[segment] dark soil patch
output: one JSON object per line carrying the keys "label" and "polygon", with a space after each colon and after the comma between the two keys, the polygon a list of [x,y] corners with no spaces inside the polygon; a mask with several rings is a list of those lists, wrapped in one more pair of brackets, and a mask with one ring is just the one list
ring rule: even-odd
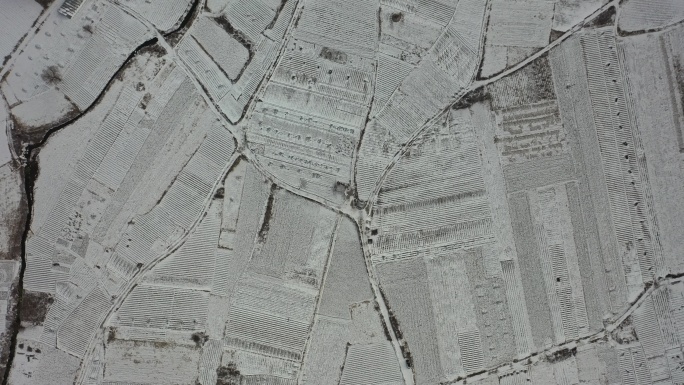
{"label": "dark soil patch", "polygon": [[555,91],[553,83],[550,64],[549,64],[547,55],[546,54],[531,62],[527,67],[532,80],[533,78],[533,91],[538,100],[546,100],[555,99]]}
{"label": "dark soil patch", "polygon": [[236,364],[231,362],[224,366],[220,366],[217,370],[217,380],[216,385],[240,385],[242,378],[241,372],[237,369]]}
{"label": "dark soil patch", "polygon": [[611,26],[615,24],[616,16],[616,11],[615,7],[611,6],[605,10],[593,19],[587,22],[584,26],[598,28],[607,26]]}
{"label": "dark soil patch", "polygon": [[399,323],[393,311],[392,310],[388,308],[390,322],[397,338],[399,339],[403,339],[403,334],[400,328]]}
{"label": "dark soil patch", "polygon": [[42,325],[50,306],[54,302],[54,298],[48,293],[29,291],[24,291],[21,306],[21,320],[22,322],[34,325]]}
{"label": "dark soil patch", "polygon": [[407,364],[408,368],[413,368],[414,365],[411,353],[407,342],[403,341],[400,347],[402,354],[403,357]]}
{"label": "dark soil patch", "polygon": [[552,29],[549,36],[549,43],[550,43],[558,39],[565,34],[563,32],[555,30]]}
{"label": "dark soil patch", "polygon": [[618,36],[625,37],[650,33],[659,31],[664,28],[661,27],[648,29],[632,31],[626,31],[620,28],[618,24],[617,29]]}
{"label": "dark soil patch", "polygon": [[209,337],[203,332],[196,332],[191,335],[191,340],[195,343],[198,348],[200,348],[208,341]]}
{"label": "dark soil patch", "polygon": [[[9,237],[8,253],[0,252],[0,260],[21,260],[22,235],[26,222],[27,202],[23,193],[22,193],[19,200],[19,204],[15,212],[5,213],[7,216],[5,225],[8,229]],[[17,180],[2,180],[0,183],[17,183]],[[11,171],[12,173],[9,178],[13,178],[15,172],[19,173],[21,171]],[[20,177],[17,177],[19,185],[24,184]],[[23,190],[23,185],[18,187]]]}
{"label": "dark soil patch", "polygon": [[337,63],[342,64],[346,64],[348,60],[347,54],[345,52],[331,48],[327,47],[323,47],[318,57]]}
{"label": "dark soil patch", "polygon": [[54,1],[55,0],[34,0],[39,4],[45,9],[49,7]]}
{"label": "dark soil patch", "polygon": [[343,374],[346,363],[346,360],[351,343],[347,342],[345,347],[345,351],[344,356],[341,367],[340,368],[340,379],[342,375]]}
{"label": "dark soil patch", "polygon": [[549,354],[547,354],[546,358],[549,363],[554,363],[558,362],[563,361],[576,355],[577,351],[576,347],[572,348],[565,348],[554,352]]}
{"label": "dark soil patch", "polygon": [[400,328],[399,323],[387,300],[386,301],[387,297],[382,289],[383,288],[379,288],[380,293],[383,301],[384,301],[388,311],[389,316],[389,320],[393,331],[397,339],[401,340],[403,338],[403,334]]}
{"label": "dark soil patch", "polygon": [[[518,70],[496,81],[485,86],[486,90],[491,96],[492,109],[506,108],[512,106],[538,103],[544,101],[555,100],[556,96],[551,72],[551,68],[548,59],[548,53],[544,53]],[[515,89],[516,93],[510,93],[511,96],[503,97],[500,92],[505,89]]]}
{"label": "dark soil patch", "polygon": [[[680,61],[679,55],[672,55],[673,62],[674,72],[675,77],[680,94],[680,95],[684,95],[684,67]],[[684,109],[684,98],[680,96],[679,102]],[[679,143],[680,151],[684,150],[684,143]]]}
{"label": "dark soil patch", "polygon": [[272,29],[279,17],[284,7],[288,0],[281,0],[281,2],[277,9],[273,19],[271,21],[265,29]]}
{"label": "dark soil patch", "polygon": [[481,87],[469,92],[456,102],[451,108],[455,110],[461,109],[468,108],[477,103],[486,101],[491,99],[491,95],[486,91],[485,87]]}
{"label": "dark soil patch", "polygon": [[633,317],[629,316],[614,330],[611,333],[611,338],[619,344],[629,344],[639,340],[632,322],[632,318]]}
{"label": "dark soil patch", "polygon": [[374,301],[374,308],[378,314],[381,320],[381,324],[385,336],[388,341],[391,341],[392,339],[386,324],[383,319],[379,305],[377,301]]}
{"label": "dark soil patch", "polygon": [[138,51],[141,54],[149,54],[153,56],[160,57],[164,56],[167,54],[166,50],[162,45],[157,42],[159,41],[155,41],[155,44],[151,44],[144,47]]}
{"label": "dark soil patch", "polygon": [[177,28],[164,34],[164,36],[169,44],[173,47],[177,44],[189,29],[194,21],[202,10],[202,8],[198,6],[201,1],[199,0],[194,0],[184,19],[181,22]]}
{"label": "dark soil patch", "polygon": [[275,194],[278,188],[275,184],[271,184],[271,191],[268,199],[264,216],[262,224],[258,233],[259,241],[265,242],[270,226],[270,222],[273,216],[273,207],[275,198]]}

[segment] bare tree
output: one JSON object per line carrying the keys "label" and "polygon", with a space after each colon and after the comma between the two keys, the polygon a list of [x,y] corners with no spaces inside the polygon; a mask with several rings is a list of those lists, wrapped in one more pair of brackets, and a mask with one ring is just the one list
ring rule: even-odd
{"label": "bare tree", "polygon": [[47,83],[52,85],[60,82],[62,79],[61,73],[58,67],[54,65],[51,65],[44,69],[40,77]]}

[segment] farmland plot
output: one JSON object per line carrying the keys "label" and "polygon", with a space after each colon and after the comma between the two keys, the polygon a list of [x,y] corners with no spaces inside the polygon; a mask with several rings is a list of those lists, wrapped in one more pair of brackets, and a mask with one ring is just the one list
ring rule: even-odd
{"label": "farmland plot", "polygon": [[[588,334],[590,330],[584,291],[586,273],[579,268],[587,269],[585,248],[576,246],[578,240],[576,215],[571,211],[575,202],[573,194],[576,190],[575,167],[569,153],[565,130],[561,123],[552,87],[549,64],[544,57],[530,67],[543,69],[534,73],[520,72],[491,85],[488,90],[491,95],[491,107],[498,108],[487,122],[485,107],[473,108],[481,125],[488,127],[482,138],[487,155],[485,163],[495,171],[494,179],[489,182],[498,197],[500,208],[495,210],[500,230],[499,240],[504,247],[514,248],[514,252],[505,253],[501,268],[509,301],[519,304],[512,315],[517,351],[523,353],[535,346],[539,348]],[[506,224],[507,220],[514,225],[511,229]],[[526,306],[518,301],[527,301]],[[599,319],[594,319],[594,328]]]}
{"label": "farmland plot", "polygon": [[[26,203],[24,198],[21,194],[21,181],[19,173],[13,166],[12,161],[0,166],[0,194],[3,198],[0,201],[0,260],[18,260],[20,252],[20,244],[18,240],[21,236],[19,235],[23,220],[20,213],[25,207]],[[8,274],[7,279],[14,274]]]}
{"label": "farmland plot", "polygon": [[118,310],[115,316],[114,326],[165,328],[179,329],[202,330],[206,322],[208,299],[208,295],[203,291],[183,289],[172,287],[162,287],[154,285],[139,285],[131,293],[127,299]]}
{"label": "farmland plot", "polygon": [[[235,289],[239,279],[248,266],[254,247],[256,236],[263,222],[262,218],[265,214],[270,194],[270,185],[258,172],[253,166],[240,161],[229,173],[224,185],[225,186],[223,203],[221,232],[219,240],[219,249],[216,253],[215,271],[212,281],[212,290],[216,295],[230,297]],[[238,204],[236,213],[235,209],[232,203]],[[240,198],[236,202],[234,196]]]}
{"label": "farmland plot", "polygon": [[15,176],[10,173],[6,164],[4,178],[0,181],[0,185],[8,193],[3,203],[6,210],[1,218],[0,233],[6,234],[6,240],[0,252],[1,259],[0,264],[0,331],[2,338],[0,345],[0,359],[4,360],[1,369],[4,374],[8,369],[7,360],[11,353],[11,335],[10,331],[13,326],[19,304],[16,289],[18,285],[20,276],[19,272],[20,263],[17,257],[21,254],[18,249],[15,235],[21,225],[21,212],[25,207],[20,195],[13,191]]}
{"label": "farmland plot", "polygon": [[355,223],[343,217],[339,222],[322,289],[301,371],[300,382],[306,384],[336,384],[340,383],[369,384],[404,384],[397,356],[388,339],[386,325],[382,325],[365,270],[366,268],[358,232]]}
{"label": "farmland plot", "polygon": [[[234,1],[216,17],[211,18],[207,15],[200,16],[199,22],[194,24],[176,47],[176,52],[230,122],[236,123],[241,120],[260,83],[275,63],[278,51],[285,38],[284,34],[294,14],[296,1],[292,0],[284,1],[278,9],[270,8],[261,1]],[[260,20],[261,24],[250,21],[253,16]],[[232,49],[231,54],[220,52],[224,49]],[[245,58],[245,48],[249,52]],[[211,23],[218,23],[219,28]],[[254,14],[255,10],[262,13]],[[244,47],[238,47],[237,42]]]}
{"label": "farmland plot", "polygon": [[266,30],[270,28],[277,14],[285,2],[281,1],[255,0],[257,1],[240,0],[229,2],[222,12],[232,27],[243,34],[247,41],[256,42],[261,38],[260,35]]}
{"label": "farmland plot", "polygon": [[[560,32],[565,32],[586,18],[608,1],[604,0],[560,0],[555,2],[554,9],[554,13],[552,23],[552,30]],[[609,13],[609,19],[612,19],[611,22],[615,22],[615,9],[613,8]]]}
{"label": "farmland plot", "polygon": [[43,11],[41,5],[37,2],[13,2],[7,1],[2,3],[4,10],[2,16],[0,14],[1,24],[0,30],[2,37],[0,37],[0,56],[3,57],[3,67],[9,59],[9,55],[13,52],[15,48],[28,33],[32,23],[40,16]]}
{"label": "farmland plot", "polygon": [[[681,227],[681,202],[684,197],[679,197],[681,190],[671,187],[678,184],[683,176],[681,152],[683,147],[682,114],[682,70],[680,66],[682,59],[682,29],[679,27],[666,33],[650,36],[636,36],[626,39],[618,46],[619,54],[624,62],[628,103],[634,109],[635,123],[641,138],[640,149],[645,155],[638,162],[647,164],[642,178],[649,181],[655,212],[650,214],[656,216],[659,230],[659,240],[662,245],[665,263],[670,271],[680,271],[682,267],[682,260],[675,257],[678,253],[680,238],[676,234]],[[647,61],[656,71],[647,71],[643,64]],[[659,165],[669,165],[660,169]]]}
{"label": "farmland plot", "polygon": [[[539,92],[538,82],[518,81],[508,92],[496,83],[491,85],[492,107],[523,104],[519,107],[500,109],[495,115],[499,129],[494,138],[501,158],[502,172],[506,187],[518,261],[522,272],[522,286],[526,300],[534,343],[538,347],[581,336],[599,328],[605,313],[621,314],[629,296],[631,302],[642,290],[643,282],[649,282],[658,262],[658,243],[649,244],[648,209],[648,192],[634,190],[641,188],[638,179],[622,186],[635,186],[627,195],[646,201],[632,213],[632,230],[615,229],[613,235],[605,232],[609,225],[600,223],[621,214],[617,194],[611,195],[611,185],[591,187],[603,178],[611,183],[620,180],[581,163],[594,151],[598,151],[602,163],[639,159],[631,152],[640,139],[635,131],[611,142],[623,144],[619,150],[628,153],[611,155],[607,139],[603,148],[600,135],[582,134],[582,129],[602,122],[597,116],[585,127],[586,117],[578,115],[578,109],[585,105],[580,98],[569,99],[571,92],[563,91],[562,85],[575,87],[574,92],[581,90],[556,66],[570,57],[564,51],[581,43],[573,39],[552,52],[550,59],[558,100],[558,108],[549,91]],[[618,133],[630,128],[628,115],[618,72],[608,89],[616,95],[603,105],[626,109],[615,113]],[[534,91],[532,100],[513,91],[515,87]],[[626,173],[636,179],[641,171],[635,163]],[[613,266],[592,271],[592,266],[612,265],[625,269],[617,275]],[[591,55],[585,51],[587,76],[591,76]],[[507,115],[522,108],[528,111],[509,121]],[[596,212],[590,207],[599,207],[608,204],[612,212]],[[623,252],[611,251],[610,244],[627,245]],[[605,44],[609,50],[604,56],[615,55],[615,44]],[[601,66],[606,69],[620,67],[615,60]],[[544,209],[543,201],[552,196],[556,202]],[[604,33],[588,31],[586,41]],[[565,117],[568,110],[575,111],[572,123]],[[629,226],[629,220],[614,219],[616,223]],[[613,172],[615,166],[605,165],[604,173]],[[601,104],[596,100],[593,114],[603,114],[597,109]],[[605,256],[595,259],[597,246]],[[600,97],[599,91],[593,91],[592,101]],[[599,297],[588,297],[585,292],[599,293]],[[613,238],[633,236],[631,241]],[[582,198],[583,194],[591,194],[591,200]],[[564,69],[573,64],[563,62]],[[542,214],[547,208],[552,215]],[[605,203],[599,203],[602,195]]]}
{"label": "farmland plot", "polygon": [[643,1],[448,0],[171,0],[72,0],[41,3],[43,14],[29,6],[10,5],[18,29],[0,38],[0,45],[21,40],[0,70],[2,146],[0,156],[0,334],[0,364],[11,368],[3,384],[158,385],[341,385],[479,384],[483,385],[684,384],[684,289],[681,250],[683,120],[682,31],[677,3],[661,0],[647,7]]}
{"label": "farmland plot", "polygon": [[378,69],[376,77],[376,93],[372,107],[372,115],[375,116],[385,105],[393,93],[415,66],[419,65],[422,60],[430,56],[431,50],[440,37],[449,27],[456,9],[456,2],[436,0],[428,1],[401,1],[381,0],[380,5],[380,33],[378,51]]}
{"label": "farmland plot", "polygon": [[668,0],[660,0],[649,2],[641,0],[630,0],[622,7],[618,21],[618,25],[621,30],[627,32],[631,32],[658,29],[684,20],[684,6],[681,2]]}
{"label": "farmland plot", "polygon": [[337,233],[322,291],[318,314],[348,320],[351,316],[351,305],[370,300],[373,296],[366,275],[366,270],[363,253],[356,225],[348,219],[341,219],[337,229]]}
{"label": "farmland plot", "polygon": [[[376,110],[372,117],[374,121],[368,124],[359,151],[359,157],[355,171],[355,179],[358,198],[362,201],[368,201],[390,158],[432,117],[438,114],[449,101],[459,95],[463,90],[475,77],[480,59],[485,12],[485,3],[474,1],[461,1],[456,6],[454,16],[448,23],[423,60],[411,70],[393,92],[383,107]],[[378,78],[378,84],[387,80]]]}
{"label": "farmland plot", "polygon": [[554,6],[554,2],[544,0],[538,1],[534,0],[518,1],[508,1],[494,0],[492,4],[487,27],[486,43],[482,67],[479,76],[486,78],[509,67],[518,63],[514,49],[525,49],[524,53],[532,53],[537,49],[548,44],[551,29]]}
{"label": "farmland plot", "polygon": [[212,285],[212,275],[214,274],[215,252],[218,242],[221,220],[220,211],[222,207],[215,201],[210,207],[206,215],[193,233],[189,236],[185,242],[174,254],[157,264],[153,270],[144,277],[144,281],[151,284],[175,287],[192,288],[202,290],[209,289]]}
{"label": "farmland plot", "polygon": [[385,342],[376,344],[353,344],[349,346],[345,360],[344,367],[339,384],[386,384],[391,385],[404,383],[401,379],[393,349],[389,343]]}
{"label": "farmland plot", "polygon": [[69,383],[74,381],[79,367],[79,359],[67,353],[52,346],[44,344],[28,339],[20,339],[16,342],[18,348],[16,352],[18,360],[16,360],[10,375],[10,380],[13,384],[24,385],[32,384],[45,385],[60,383]]}
{"label": "farmland plot", "polygon": [[[437,123],[416,141],[388,176],[380,190],[377,201],[374,206],[370,227],[369,247],[373,261],[380,261],[414,256],[422,250],[436,246],[475,246],[491,242],[492,236],[492,220],[487,196],[482,175],[482,166],[477,143],[469,113],[465,111],[452,111],[445,119]],[[456,170],[452,169],[458,161],[460,167]],[[433,170],[429,173],[424,172],[428,166]]]}
{"label": "farmland plot", "polygon": [[[330,244],[335,222],[333,213],[316,204],[282,191],[272,189],[261,220],[261,225],[250,233],[252,243],[239,246],[248,248],[246,267],[234,287],[225,317],[224,363],[233,362],[246,381],[258,381],[251,375],[277,376],[296,380],[306,347],[318,300],[322,277],[328,260]],[[301,229],[300,233],[293,233],[292,229]],[[235,248],[236,253],[247,251]]]}
{"label": "farmland plot", "polygon": [[[678,383],[682,379],[681,362],[681,349],[677,338],[678,328],[676,321],[679,313],[677,302],[681,295],[681,282],[677,281],[670,287],[658,289],[645,301],[635,308],[633,313],[618,325],[613,332],[603,338],[594,340],[582,339],[559,348],[551,349],[522,363],[505,364],[495,372],[489,372],[467,382],[484,385],[495,384],[534,384],[631,383],[661,384]],[[456,380],[456,384],[464,383]]]}
{"label": "farmland plot", "polygon": [[[413,142],[387,176],[379,191],[365,235],[373,264],[401,332],[411,354],[417,382],[428,383],[465,376],[535,350],[543,350],[570,341],[581,340],[602,328],[602,321],[620,316],[647,284],[666,272],[660,244],[653,236],[653,204],[648,180],[641,178],[646,166],[637,154],[641,139],[634,125],[617,46],[609,28],[588,29],[518,72],[486,86],[479,97],[485,102],[466,109],[453,110]],[[479,214],[489,222],[484,232],[468,227],[467,243],[448,238],[444,226],[433,239],[431,227],[457,220],[456,207],[435,188],[441,183],[459,191],[464,218],[477,221]],[[520,371],[501,377],[499,382],[515,384],[537,376],[539,383],[580,383],[575,365],[554,368],[551,374],[544,368],[539,376]],[[665,380],[665,348],[641,354],[639,349],[648,349],[649,331],[662,322],[643,320],[642,325],[645,348],[635,348],[630,359],[636,369],[651,358],[652,371]],[[468,159],[472,159],[474,178],[458,174],[458,183],[449,183],[450,176],[467,171]],[[500,316],[488,309],[483,299],[497,296]],[[454,146],[449,147],[448,131],[439,128],[462,126],[473,129],[452,133]],[[568,78],[573,72],[586,78],[584,91]],[[482,195],[484,212],[464,202]],[[597,156],[602,168],[590,167],[586,156]],[[573,55],[578,64],[569,61],[568,49],[580,49],[583,55]],[[451,156],[458,161],[459,169],[443,162]],[[493,315],[498,323],[481,318],[481,314]],[[572,96],[574,92],[586,92],[586,99]],[[589,108],[583,117],[578,116],[578,108]],[[501,290],[497,293],[483,293],[482,288]],[[430,204],[439,204],[443,209],[431,211]],[[409,235],[413,228],[421,234],[413,238]],[[607,132],[601,125],[616,125]],[[602,213],[590,207],[607,207]],[[468,156],[468,142],[475,150]],[[471,308],[483,310],[468,315]],[[421,228],[423,214],[428,218]],[[619,176],[621,168],[628,178]],[[487,342],[493,335],[497,342]],[[468,256],[479,255],[469,262]],[[634,312],[636,317],[645,307]]]}
{"label": "farmland plot", "polygon": [[161,33],[167,33],[176,28],[180,25],[187,12],[189,12],[193,4],[193,0],[174,0],[160,1],[138,0],[124,0],[122,4],[134,11],[154,25]]}
{"label": "farmland plot", "polygon": [[[401,140],[405,140],[432,114],[438,111],[437,105],[443,105],[449,98],[457,94],[472,78],[479,59],[484,12],[484,6],[481,2],[465,1],[458,3],[454,16],[440,37],[430,49],[429,60],[422,61],[406,78],[390,99],[384,109],[378,113],[377,117],[380,123],[391,128],[393,133]],[[401,114],[403,108],[407,109]]]}
{"label": "farmland plot", "polygon": [[[335,218],[332,212],[313,202],[305,200],[282,190],[276,190],[272,193],[272,206],[268,207],[265,215],[264,222],[260,229],[251,260],[250,270],[261,274],[283,279],[291,280],[315,288],[320,288],[331,236],[334,228]],[[316,222],[310,219],[317,218]]]}
{"label": "farmland plot", "polygon": [[249,59],[250,54],[249,48],[245,46],[233,36],[224,31],[218,21],[215,19],[204,17],[198,21],[196,28],[196,32],[192,35],[197,44],[201,47],[204,52],[208,54],[230,80],[234,81],[238,78]]}
{"label": "farmland plot", "polygon": [[[141,284],[134,288],[108,322],[109,327],[116,339],[122,343],[141,341],[152,343],[154,348],[180,346],[184,349],[193,348],[191,354],[199,355],[200,369],[199,373],[196,366],[183,375],[198,379],[203,384],[215,383],[224,350],[224,332],[226,324],[234,310],[229,310],[234,289],[242,286],[237,282],[242,272],[229,269],[240,264],[248,264],[252,250],[251,246],[268,198],[268,188],[260,194],[260,188],[268,186],[251,166],[240,163],[230,170],[224,188],[248,194],[241,205],[242,210],[238,220],[233,223],[235,235],[224,249],[219,243],[222,219],[229,217],[223,202],[225,196],[232,193],[224,189],[224,195],[215,195],[207,212],[194,231],[176,251],[159,263],[142,277]],[[239,175],[238,181],[245,177],[244,183],[230,183],[231,178],[235,182],[235,172]]]}
{"label": "farmland plot", "polygon": [[343,2],[315,2],[305,8],[293,35],[294,39],[289,41],[263,96],[257,104],[247,131],[248,144],[270,172],[292,188],[299,189],[331,202],[342,203],[348,194],[352,176],[352,159],[369,111],[369,104],[372,99],[376,69],[373,56],[377,33],[376,17],[377,7],[373,2],[358,2],[353,5]]}
{"label": "farmland plot", "polygon": [[[479,140],[473,129],[473,118],[468,110],[454,110],[417,140],[388,176],[373,207],[373,215],[365,234],[371,259],[379,276],[381,286],[398,326],[413,359],[416,380],[420,383],[432,383],[476,372],[516,355],[509,310],[505,299],[505,288],[497,256],[491,264],[494,225],[488,195],[484,183]],[[457,172],[452,171],[456,161],[460,166]],[[425,174],[428,163],[433,171]]]}
{"label": "farmland plot", "polygon": [[[677,304],[681,295],[681,282],[673,282],[672,286],[658,289],[635,309],[610,335],[607,342],[579,343],[566,352],[560,351],[545,358],[548,363],[539,363],[532,366],[531,375],[533,382],[544,377],[554,380],[558,383],[579,383],[601,381],[609,383],[674,383],[681,381],[681,346],[677,339],[678,327],[676,321],[678,315]],[[544,367],[551,367],[552,371]]]}
{"label": "farmland plot", "polygon": [[380,44],[378,48],[381,53],[387,56],[410,65],[416,65],[428,54],[430,49],[452,18],[455,10],[454,2],[442,1],[426,1],[422,2],[410,1],[391,1],[381,0],[380,5]]}
{"label": "farmland plot", "polygon": [[[38,330],[31,331],[32,338],[81,358],[89,353],[90,342],[107,315],[114,299],[142,267],[189,230],[203,209],[203,202],[231,156],[234,143],[232,137],[218,124],[182,73],[154,53],[137,58],[133,68],[143,69],[140,74],[126,76],[116,84],[102,108],[95,109],[90,121],[76,122],[64,137],[56,136],[41,157],[59,156],[60,147],[73,140],[74,135],[87,137],[83,145],[60,163],[63,168],[37,182],[36,203],[45,209],[46,215],[37,215],[32,225],[34,235],[29,240],[25,288],[54,297]],[[127,305],[122,307],[121,326],[144,327],[159,323],[171,329],[188,330],[204,328],[208,298],[205,292],[189,289],[177,289],[142,285],[133,291],[131,299],[149,305],[150,292],[156,292],[161,299],[174,298],[168,311],[174,316],[164,318],[164,309],[156,317],[141,317]],[[172,281],[179,268],[172,261],[160,269],[161,281]],[[219,223],[216,218],[213,223],[214,240],[218,239]],[[182,279],[195,283],[190,276],[183,274]],[[182,252],[194,247],[192,242]],[[204,315],[194,313],[203,308]],[[201,265],[195,266],[201,274]]]}
{"label": "farmland plot", "polygon": [[516,356],[516,337],[513,329],[514,321],[506,296],[507,286],[502,275],[486,270],[484,253],[490,252],[485,247],[461,251],[441,250],[430,256],[376,264],[381,286],[388,297],[388,302],[395,316],[406,346],[411,352],[417,381],[428,383],[461,377],[478,372],[488,367],[494,367]]}
{"label": "farmland plot", "polygon": [[[225,179],[224,190],[213,198],[207,213],[196,228],[179,248],[145,274],[108,322],[117,343],[135,342],[136,352],[140,350],[136,341],[146,341],[156,347],[198,345],[200,368],[192,371],[200,383],[213,384],[221,378],[233,376],[247,383],[293,383],[297,378],[311,327],[325,270],[329,260],[331,239],[336,222],[335,214],[319,205],[270,186],[250,164],[241,161],[231,169]],[[350,309],[357,301],[369,304],[372,297],[368,285],[361,295],[341,301],[334,299],[339,293],[341,283],[331,284],[331,306],[341,302],[356,333],[347,338],[350,342],[365,341],[368,335],[379,339],[382,333],[375,308],[366,306],[364,311]],[[346,260],[352,257],[365,276],[364,260],[355,226],[351,221],[334,257],[344,266],[350,264]],[[234,198],[238,200],[239,208],[237,214],[231,204],[223,202]],[[371,329],[365,326],[369,315],[375,323]],[[393,350],[385,348],[397,366]],[[399,371],[391,374],[400,380]],[[222,230],[227,235],[219,241]],[[336,272],[338,282],[342,277]]]}
{"label": "farmland plot", "polygon": [[[608,29],[585,32],[579,39],[571,39],[551,55],[553,64],[556,86],[572,83],[571,76],[583,76],[589,87],[573,87],[573,92],[559,93],[561,117],[572,135],[571,144],[578,169],[582,171],[584,183],[579,183],[579,195],[590,194],[594,203],[586,200],[585,205],[603,206],[611,208],[603,213],[598,211],[594,218],[588,218],[588,225],[597,227],[600,242],[605,254],[603,263],[616,266],[607,268],[606,287],[612,288],[606,303],[617,312],[627,298],[634,298],[642,284],[665,274],[666,267],[663,261],[661,244],[655,235],[659,230],[653,219],[653,203],[650,184],[647,178],[644,159],[639,155],[642,147],[640,133],[634,122],[633,110],[630,106],[624,84],[624,78],[614,38]],[[568,58],[568,50],[582,49],[586,71],[577,75],[567,69],[568,62],[560,63]],[[580,92],[590,95],[592,103],[578,102]],[[593,116],[588,125],[573,122]],[[587,117],[579,117],[579,108],[586,108]],[[600,169],[588,166],[597,162],[599,158],[602,165]]]}
{"label": "farmland plot", "polygon": [[[191,382],[195,375],[199,359],[199,351],[196,347],[167,345],[155,343],[132,341],[115,341],[107,345],[105,357],[106,369],[103,384],[111,384],[137,382],[143,378],[147,384],[186,384]],[[174,365],[168,365],[171,361]]]}
{"label": "farmland plot", "polygon": [[43,22],[39,33],[33,35],[23,51],[14,59],[1,86],[3,94],[10,104],[13,117],[24,137],[33,140],[47,129],[70,118],[78,111],[82,111],[91,105],[132,51],[146,41],[153,38],[153,32],[114,3],[103,1],[89,1],[71,18],[67,18],[57,12],[57,8],[50,8],[48,16]]}

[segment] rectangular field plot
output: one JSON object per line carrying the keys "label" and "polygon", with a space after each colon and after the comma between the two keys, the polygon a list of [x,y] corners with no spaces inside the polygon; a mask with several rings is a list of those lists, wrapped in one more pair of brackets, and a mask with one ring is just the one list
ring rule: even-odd
{"label": "rectangular field plot", "polygon": [[224,343],[227,348],[244,350],[263,355],[279,357],[288,360],[300,360],[305,346],[315,305],[315,297],[313,293],[289,286],[279,279],[251,274],[246,274],[236,288],[227,317]]}
{"label": "rectangular field plot", "polygon": [[138,285],[119,309],[114,318],[114,325],[183,330],[202,330],[206,321],[208,300],[209,296],[207,292],[158,286]]}
{"label": "rectangular field plot", "polygon": [[222,207],[215,203],[210,206],[207,214],[181,247],[170,256],[166,258],[153,268],[144,278],[145,282],[160,285],[197,288],[208,288],[212,286],[212,276],[214,272],[216,259],[215,254],[218,244],[220,220],[219,211]]}
{"label": "rectangular field plot", "polygon": [[474,246],[492,241],[492,221],[489,201],[482,174],[482,165],[476,137],[473,131],[469,116],[460,116],[461,112],[452,112],[449,120],[439,122],[430,130],[417,140],[391,171],[381,189],[373,213],[369,243],[373,260],[390,259],[392,254],[419,250],[442,245]]}
{"label": "rectangular field plot", "polygon": [[646,171],[636,155],[636,145],[640,140],[638,132],[633,125],[633,112],[628,109],[627,95],[625,91],[623,74],[620,68],[615,37],[606,31],[583,34],[580,39],[585,57],[589,90],[591,96],[599,148],[603,161],[603,165],[613,221],[615,228],[615,234],[620,245],[634,244],[638,257],[638,265],[627,269],[640,269],[644,282],[650,281],[663,264],[662,257],[654,252],[650,226],[644,226],[648,219],[646,209],[652,204],[644,192],[643,175]]}
{"label": "rectangular field plot", "polygon": [[184,15],[189,11],[192,5],[192,0],[167,0],[160,3],[143,0],[133,0],[126,3],[127,6],[132,8],[149,21],[158,29],[164,33],[169,31],[180,24]]}
{"label": "rectangular field plot", "polygon": [[349,332],[350,324],[346,321],[321,317],[313,325],[310,336],[310,342],[307,353],[303,361],[301,378],[303,384],[338,385],[340,380],[341,373],[340,369],[344,366],[345,357],[347,346],[347,336]]}
{"label": "rectangular field plot", "polygon": [[362,384],[360,383],[391,385],[403,385],[403,381],[399,369],[396,356],[389,341],[377,344],[353,344],[348,347],[346,357],[339,384],[343,385]]}
{"label": "rectangular field plot", "polygon": [[513,1],[495,0],[492,4],[487,35],[487,44],[492,46],[543,47],[548,43],[553,13],[554,2],[550,1],[529,0],[521,1]]}
{"label": "rectangular field plot", "polygon": [[684,3],[674,0],[654,0],[650,1],[638,0],[634,0],[621,9],[620,16],[618,20],[618,24],[621,29],[625,31],[639,31],[653,29],[666,26],[680,21],[684,15]]}
{"label": "rectangular field plot", "polygon": [[393,262],[376,264],[375,268],[389,308],[400,323],[402,339],[406,341],[412,354],[413,360],[413,368],[418,383],[434,383],[443,377],[439,349],[439,336],[436,331],[434,313],[431,303],[426,267],[423,259],[406,259]]}
{"label": "rectangular field plot", "polygon": [[335,221],[333,212],[316,203],[312,202],[280,189],[272,190],[268,208],[258,235],[258,243],[251,258],[249,270],[261,274],[289,280],[294,283],[298,282],[305,286],[317,289],[321,284],[323,269],[327,256]]}
{"label": "rectangular field plot", "polygon": [[193,33],[193,37],[202,48],[207,53],[226,75],[231,80],[236,80],[242,72],[251,55],[248,49],[240,42],[228,33],[220,26],[216,20],[206,17],[202,17],[198,22]]}
{"label": "rectangular field plot", "polygon": [[377,8],[376,3],[372,1],[363,1],[315,0],[308,4],[309,10],[304,12],[294,33],[295,38],[328,47],[333,47],[352,54],[364,57],[372,57],[375,45],[376,32]]}
{"label": "rectangular field plot", "polygon": [[157,343],[119,340],[107,345],[106,352],[104,359],[107,367],[104,378],[107,383],[138,383],[142,379],[148,384],[186,384],[195,380],[200,354],[199,348]]}
{"label": "rectangular field plot", "polygon": [[330,258],[324,286],[321,289],[321,299],[317,310],[319,314],[342,319],[350,319],[351,314],[350,309],[352,304],[372,299],[373,295],[371,291],[359,234],[355,223],[346,218],[341,218],[337,230],[337,234]]}
{"label": "rectangular field plot", "polygon": [[[681,258],[674,258],[681,246],[682,213],[683,189],[670,187],[679,184],[684,176],[684,169],[673,165],[681,162],[684,149],[684,105],[681,100],[684,93],[684,79],[682,79],[682,63],[684,63],[684,40],[682,36],[682,27],[680,26],[664,34],[640,36],[618,44],[618,52],[624,65],[629,107],[634,111],[636,127],[640,141],[634,141],[638,151],[643,151],[645,155],[643,159],[638,156],[637,161],[645,164],[644,173],[640,175],[644,186],[644,198],[649,199],[649,191],[652,198],[654,207],[648,216],[657,218],[657,228],[653,222],[653,231],[658,231],[663,257],[670,271],[681,271],[683,266]],[[658,252],[658,244],[654,243],[654,251]]]}
{"label": "rectangular field plot", "polygon": [[299,362],[280,358],[272,355],[268,356],[255,353],[245,350],[235,349],[228,347],[224,347],[223,355],[221,361],[221,366],[228,366],[233,365],[239,368],[241,375],[247,377],[252,375],[255,380],[262,376],[267,379],[282,380],[287,384],[290,380],[296,380],[298,375],[300,366]]}

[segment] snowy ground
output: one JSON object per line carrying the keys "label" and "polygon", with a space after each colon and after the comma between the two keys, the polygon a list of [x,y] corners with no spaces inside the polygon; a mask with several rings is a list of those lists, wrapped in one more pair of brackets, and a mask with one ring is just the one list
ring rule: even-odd
{"label": "snowy ground", "polygon": [[660,8],[641,0],[399,1],[284,0],[57,1],[45,8],[35,1],[0,0],[0,54],[8,55],[0,73],[0,357],[7,384],[149,385],[176,384],[214,385],[463,384],[493,385],[684,384],[684,262],[681,255],[684,169],[684,9],[674,0],[659,0]]}

